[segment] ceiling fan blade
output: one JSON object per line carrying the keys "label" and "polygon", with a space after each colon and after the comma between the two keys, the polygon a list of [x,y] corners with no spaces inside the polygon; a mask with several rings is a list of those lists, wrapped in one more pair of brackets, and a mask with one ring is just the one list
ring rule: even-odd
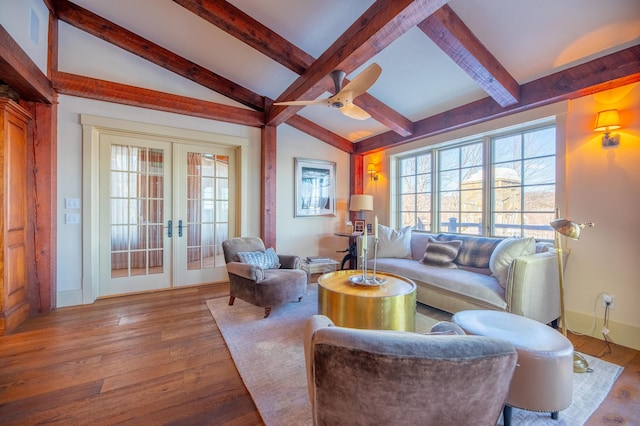
{"label": "ceiling fan blade", "polygon": [[359,74],[344,87],[340,92],[345,92],[349,91],[352,92],[352,99],[364,93],[374,84],[381,74],[381,67],[377,63],[373,63]]}
{"label": "ceiling fan blade", "polygon": [[323,98],[325,99],[320,99],[305,101],[290,101],[278,102],[274,102],[274,105],[279,105],[300,106],[312,105],[321,104],[325,104],[331,98]]}
{"label": "ceiling fan blade", "polygon": [[366,111],[354,104],[349,103],[338,109],[346,116],[354,119],[361,120],[365,120],[371,117]]}

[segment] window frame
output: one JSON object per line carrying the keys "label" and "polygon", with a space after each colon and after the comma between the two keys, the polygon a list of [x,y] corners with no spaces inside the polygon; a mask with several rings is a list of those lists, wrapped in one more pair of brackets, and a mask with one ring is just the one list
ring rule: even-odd
{"label": "window frame", "polygon": [[[562,146],[559,142],[558,132],[563,128],[554,116],[535,121],[499,129],[459,139],[444,142],[398,154],[392,156],[391,167],[393,179],[390,188],[391,223],[398,228],[402,227],[402,217],[404,212],[402,208],[402,190],[401,161],[412,158],[416,158],[422,155],[431,154],[431,206],[430,217],[431,229],[417,230],[415,232],[428,232],[433,233],[448,232],[442,225],[439,220],[441,209],[439,202],[439,152],[444,150],[481,142],[482,146],[482,172],[485,177],[483,181],[482,196],[481,229],[479,236],[504,237],[503,235],[495,235],[494,210],[493,199],[494,195],[493,186],[493,169],[494,163],[493,140],[511,135],[523,135],[529,132],[551,128],[555,129],[555,149],[554,160],[555,166],[554,187],[555,201],[559,198],[561,192],[559,186],[562,180],[561,173],[565,170],[561,167],[560,160],[565,157],[561,151]],[[544,238],[537,238],[541,240],[551,240]],[[549,225],[549,230],[553,229]]]}

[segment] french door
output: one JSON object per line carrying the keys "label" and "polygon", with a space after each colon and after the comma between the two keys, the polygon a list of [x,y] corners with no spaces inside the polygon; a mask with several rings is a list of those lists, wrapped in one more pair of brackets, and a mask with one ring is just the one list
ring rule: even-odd
{"label": "french door", "polygon": [[234,150],[208,145],[191,145],[130,135],[100,134],[100,206],[99,210],[100,246],[100,263],[99,296],[139,292],[226,280],[226,272],[221,243],[229,237],[230,229],[234,229]]}

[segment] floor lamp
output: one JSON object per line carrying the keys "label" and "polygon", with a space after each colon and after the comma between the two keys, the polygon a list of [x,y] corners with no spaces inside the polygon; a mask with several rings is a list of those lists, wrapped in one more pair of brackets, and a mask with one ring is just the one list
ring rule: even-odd
{"label": "floor lamp", "polygon": [[[564,270],[563,253],[561,243],[560,234],[575,240],[579,239],[581,231],[584,227],[593,227],[595,223],[578,223],[562,218],[558,218],[558,210],[556,207],[556,219],[549,223],[556,232],[555,236],[559,273],[560,300],[561,308],[562,332],[565,337],[567,336],[567,323],[565,314],[564,297]],[[582,373],[591,371],[585,358],[580,354],[574,351],[574,372],[578,373]]]}

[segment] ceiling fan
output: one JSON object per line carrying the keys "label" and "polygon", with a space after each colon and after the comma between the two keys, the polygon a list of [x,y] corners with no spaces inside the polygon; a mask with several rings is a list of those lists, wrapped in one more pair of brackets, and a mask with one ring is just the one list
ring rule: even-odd
{"label": "ceiling fan", "polygon": [[343,70],[334,70],[330,74],[335,86],[335,95],[331,96],[327,98],[307,101],[293,101],[277,102],[273,105],[290,105],[295,106],[318,105],[324,104],[333,108],[337,108],[345,115],[353,119],[364,120],[371,118],[369,114],[361,108],[354,104],[353,101],[356,97],[366,92],[375,82],[381,74],[381,68],[377,63],[372,63],[345,86],[341,87],[346,74]]}

